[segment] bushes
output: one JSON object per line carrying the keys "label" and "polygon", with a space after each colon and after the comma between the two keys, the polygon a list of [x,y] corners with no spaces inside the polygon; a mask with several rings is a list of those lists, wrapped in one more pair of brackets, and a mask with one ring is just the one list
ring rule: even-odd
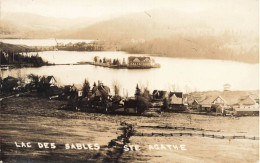
{"label": "bushes", "polygon": [[149,109],[150,103],[145,97],[138,96],[136,99],[136,101],[137,113],[140,114],[144,112],[145,110]]}

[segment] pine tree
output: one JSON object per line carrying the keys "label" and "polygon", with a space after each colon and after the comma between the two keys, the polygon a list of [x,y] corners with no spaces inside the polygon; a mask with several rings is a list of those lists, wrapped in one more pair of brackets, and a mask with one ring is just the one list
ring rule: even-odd
{"label": "pine tree", "polygon": [[87,79],[86,78],[83,84],[83,93],[82,91],[83,97],[84,97],[88,96],[88,92],[90,91],[90,85]]}
{"label": "pine tree", "polygon": [[141,91],[137,83],[135,94],[135,96],[140,96]]}
{"label": "pine tree", "polygon": [[113,59],[113,65],[116,65],[116,61],[117,60]]}

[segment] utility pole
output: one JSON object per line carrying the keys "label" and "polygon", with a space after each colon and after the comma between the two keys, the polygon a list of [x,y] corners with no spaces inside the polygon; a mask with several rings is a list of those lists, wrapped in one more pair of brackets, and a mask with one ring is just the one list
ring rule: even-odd
{"label": "utility pole", "polygon": [[[1,0],[0,1],[0,25],[1,23],[1,17],[2,7]],[[3,35],[4,33],[4,23],[2,23],[3,31]]]}
{"label": "utility pole", "polygon": [[1,67],[1,62],[2,50],[0,48],[0,65]]}
{"label": "utility pole", "polygon": [[13,53],[13,62],[12,62],[14,65],[14,50]]}

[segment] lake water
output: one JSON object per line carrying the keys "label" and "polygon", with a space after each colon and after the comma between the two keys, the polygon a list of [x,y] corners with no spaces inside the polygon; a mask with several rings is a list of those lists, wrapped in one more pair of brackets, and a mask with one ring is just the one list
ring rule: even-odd
{"label": "lake water", "polygon": [[[184,59],[160,57],[152,57],[156,62],[161,64],[161,68],[147,69],[112,69],[90,65],[68,65],[46,66],[38,68],[28,68],[14,69],[6,71],[2,71],[2,76],[5,77],[9,75],[14,76],[19,76],[23,77],[31,73],[39,75],[54,75],[59,82],[60,85],[75,84],[82,84],[85,78],[87,78],[91,84],[100,80],[106,85],[110,86],[112,91],[112,85],[116,80],[120,85],[121,95],[128,93],[129,96],[133,96],[137,82],[142,87],[147,86],[150,91],[155,89],[174,90],[186,92],[193,91],[223,90],[223,85],[227,83],[231,84],[231,90],[254,90],[259,89],[259,64],[250,64],[237,62],[216,60],[188,59]],[[92,61],[95,56],[110,58],[117,58],[121,59],[126,58],[131,55],[124,52],[82,52],[60,51],[48,51],[38,53],[43,59],[51,63],[63,64],[68,63],[72,64],[81,61]],[[30,53],[29,55],[35,55],[35,53]],[[74,39],[68,42],[76,41]]]}

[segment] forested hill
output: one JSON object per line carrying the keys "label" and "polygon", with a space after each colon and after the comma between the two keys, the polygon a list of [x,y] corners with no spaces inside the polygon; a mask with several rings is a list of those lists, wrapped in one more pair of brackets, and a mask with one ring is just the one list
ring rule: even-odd
{"label": "forested hill", "polygon": [[216,59],[237,61],[241,62],[254,63],[259,63],[259,45],[245,46],[242,44],[236,43],[235,36],[227,35],[223,34],[218,36],[188,36],[176,35],[171,37],[165,38],[158,38],[143,42],[130,42],[122,44],[121,49],[119,50],[125,51],[129,53],[142,54],[150,54],[155,56],[170,57],[184,58],[203,59]]}
{"label": "forested hill", "polygon": [[135,53],[150,54],[159,56],[174,57],[196,58],[217,59],[230,60],[254,63],[258,63],[258,48],[259,50],[258,40],[257,17],[253,17],[255,13],[245,13],[226,12],[222,14],[216,13],[216,10],[207,10],[194,13],[190,13],[173,10],[161,10],[154,10],[121,16],[110,20],[100,22],[82,29],[78,30],[75,32],[67,33],[66,37],[73,38],[83,38],[104,40],[110,43],[118,49],[131,53]]}

